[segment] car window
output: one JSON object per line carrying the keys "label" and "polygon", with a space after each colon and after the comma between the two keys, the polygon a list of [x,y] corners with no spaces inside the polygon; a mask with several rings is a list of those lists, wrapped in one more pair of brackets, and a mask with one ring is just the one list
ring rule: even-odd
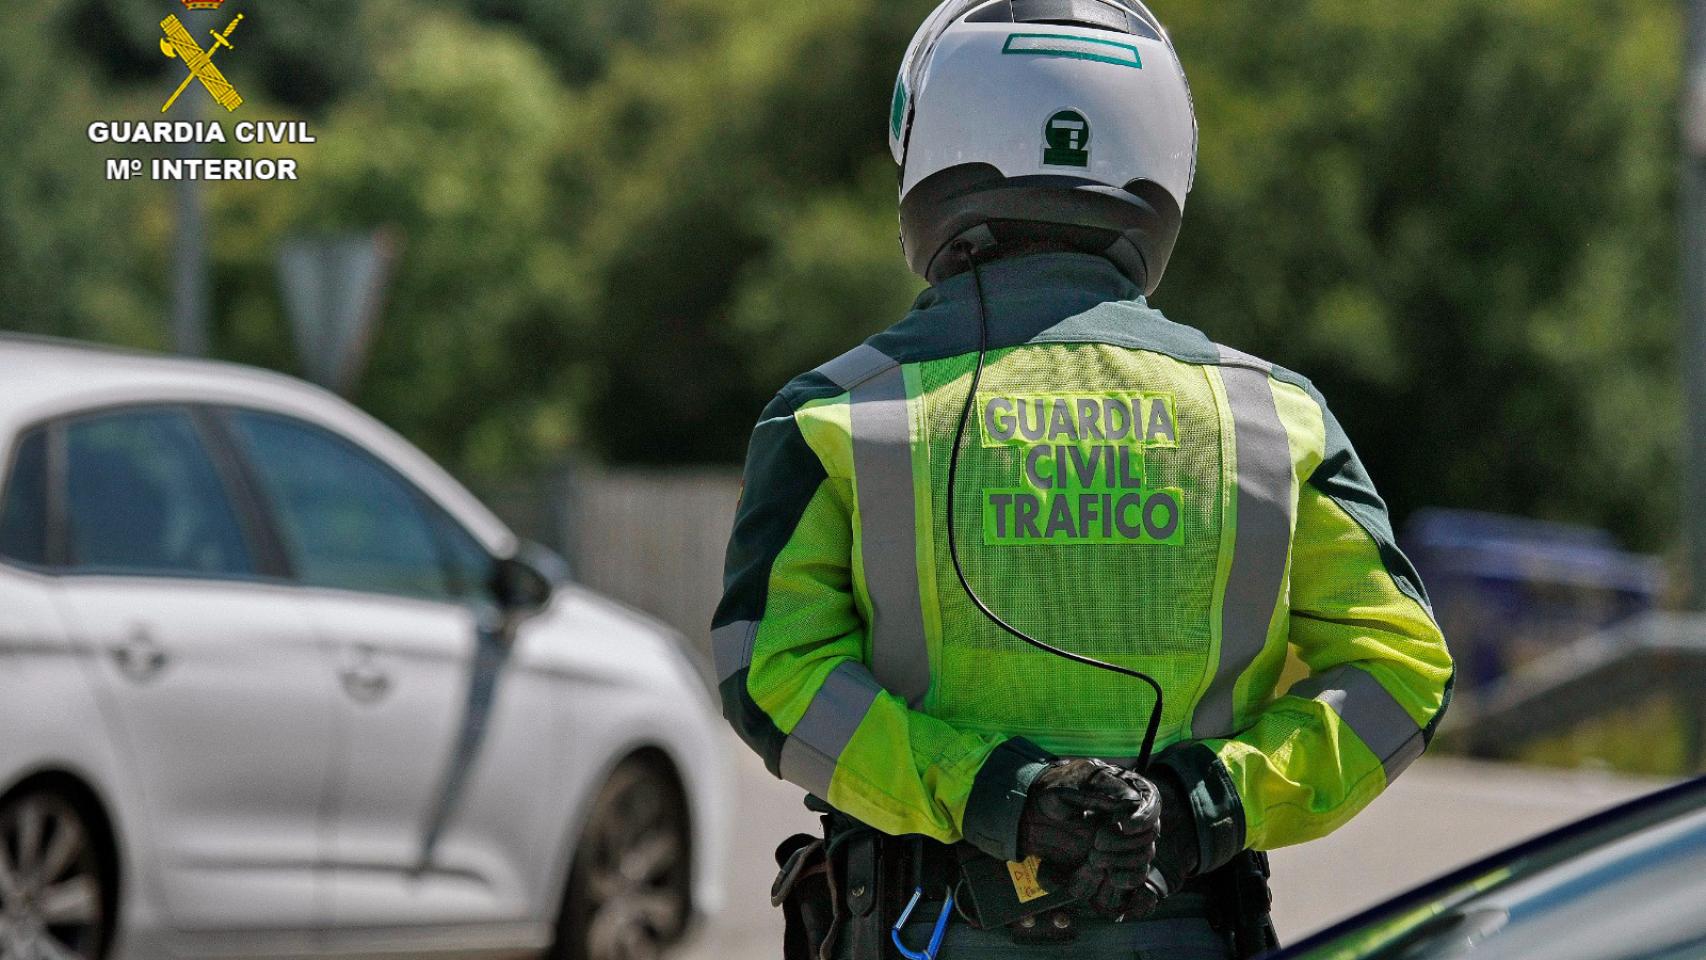
{"label": "car window", "polygon": [[313,586],[441,599],[454,597],[428,513],[419,495],[396,472],[350,442],[314,425],[271,414],[240,410],[230,417],[235,437],[250,462],[271,507],[289,560],[298,579]]}
{"label": "car window", "polygon": [[45,429],[36,429],[23,437],[18,445],[3,487],[4,500],[0,504],[0,556],[37,566],[47,564],[47,435]]}
{"label": "car window", "polygon": [[254,574],[254,567],[234,507],[189,413],[180,410],[158,409],[105,414],[74,420],[65,426],[68,566],[83,571],[230,576]]}
{"label": "car window", "polygon": [[437,510],[434,515],[434,523],[444,555],[454,593],[460,598],[475,601],[489,601],[493,599],[492,585],[495,563],[494,559],[474,537],[445,513]]}

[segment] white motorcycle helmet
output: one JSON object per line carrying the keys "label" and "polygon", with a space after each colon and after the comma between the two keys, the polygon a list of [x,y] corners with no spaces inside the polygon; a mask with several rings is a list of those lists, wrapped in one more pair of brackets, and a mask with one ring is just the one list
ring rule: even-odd
{"label": "white motorcycle helmet", "polygon": [[980,251],[1011,241],[1042,238],[1106,256],[1149,294],[1158,286],[1174,246],[1196,165],[1197,130],[1190,90],[1181,64],[1163,27],[1140,0],[945,0],[923,24],[908,49],[895,90],[889,130],[891,150],[901,169],[901,242],[911,269],[933,283],[963,268],[962,259],[947,250],[961,240]]}

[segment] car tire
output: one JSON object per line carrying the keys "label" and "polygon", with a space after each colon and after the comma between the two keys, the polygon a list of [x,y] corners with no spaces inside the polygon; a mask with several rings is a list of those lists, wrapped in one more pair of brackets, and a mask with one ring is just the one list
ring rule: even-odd
{"label": "car tire", "polygon": [[26,787],[0,802],[0,960],[102,960],[112,939],[115,875],[101,851],[102,836],[95,820],[79,800],[50,786]]}
{"label": "car tire", "polygon": [[685,934],[691,915],[691,838],[687,802],[678,779],[665,761],[641,756],[620,763],[593,802],[576,846],[550,960],[656,960]]}

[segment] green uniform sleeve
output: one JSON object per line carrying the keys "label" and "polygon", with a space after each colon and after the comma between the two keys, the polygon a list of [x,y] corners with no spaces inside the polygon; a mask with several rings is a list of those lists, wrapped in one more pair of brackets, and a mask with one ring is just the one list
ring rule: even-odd
{"label": "green uniform sleeve", "polygon": [[1006,860],[1016,857],[1018,821],[1027,788],[1050,756],[1026,741],[960,731],[942,720],[911,710],[904,700],[883,690],[865,666],[866,627],[856,607],[852,577],[852,493],[845,481],[830,477],[801,434],[788,401],[780,396],[766,411],[753,436],[736,523],[727,554],[724,597],[713,620],[713,641],[724,714],[773,774],[802,786],[850,816],[892,835],[921,834],[947,843],[965,839]]}
{"label": "green uniform sleeve", "polygon": [[1325,836],[1363,809],[1425,749],[1449,702],[1453,664],[1416,572],[1395,545],[1386,509],[1340,427],[1322,403],[1326,454],[1318,469],[1300,487],[1290,565],[1289,640],[1312,673],[1266,707],[1234,738],[1181,745],[1162,758],[1189,788],[1198,823],[1201,859],[1207,869],[1224,862],[1241,849],[1272,849]]}

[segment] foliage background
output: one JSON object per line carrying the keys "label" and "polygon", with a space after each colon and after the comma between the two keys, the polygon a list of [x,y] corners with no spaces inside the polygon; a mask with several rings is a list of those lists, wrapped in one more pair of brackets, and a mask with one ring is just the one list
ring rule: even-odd
{"label": "foliage background", "polygon": [[[215,251],[215,355],[295,371],[273,260],[281,237],[307,230],[390,227],[404,248],[373,359],[356,400],[467,476],[520,475],[572,453],[628,463],[737,462],[756,411],[779,384],[898,318],[920,287],[899,258],[884,123],[896,60],[931,0],[783,3],[752,0],[231,0],[220,15],[185,14],[193,32],[250,13],[223,66],[251,103],[246,118],[308,118],[320,143],[300,149],[301,183],[208,185]],[[1468,506],[1606,526],[1635,548],[1666,549],[1674,537],[1681,413],[1676,352],[1678,293],[1674,186],[1682,8],[1670,0],[1274,0],[1210,3],[1156,0],[1191,73],[1202,129],[1202,162],[1180,249],[1155,302],[1175,319],[1311,375],[1333,403],[1400,518],[1421,505]],[[172,202],[168,187],[103,180],[105,149],[86,141],[89,121],[152,118],[181,68],[154,46],[168,0],[41,0],[0,6],[0,327],[165,347]]]}

